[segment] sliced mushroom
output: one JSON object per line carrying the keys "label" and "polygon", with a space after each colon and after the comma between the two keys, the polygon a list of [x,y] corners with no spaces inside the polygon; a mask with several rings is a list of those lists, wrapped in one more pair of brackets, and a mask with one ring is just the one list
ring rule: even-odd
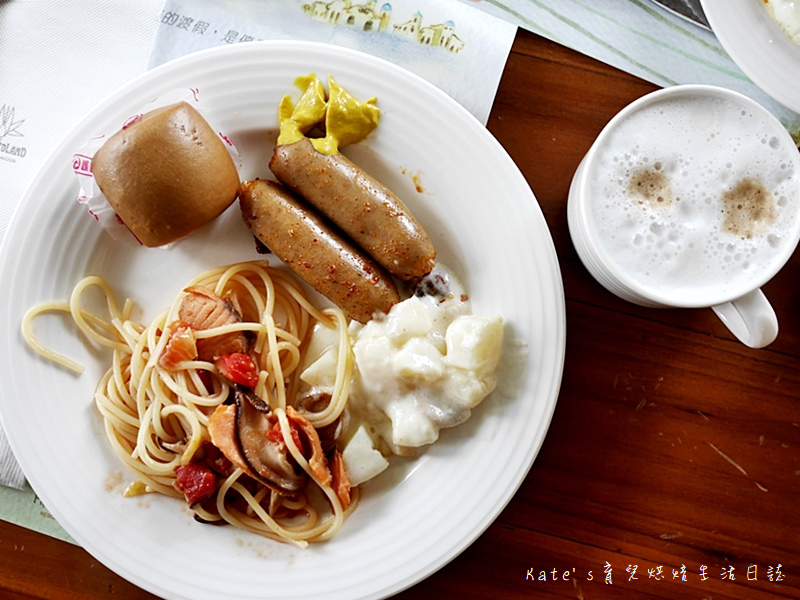
{"label": "sliced mushroom", "polygon": [[239,395],[244,396],[257,411],[270,415],[271,410],[267,402],[266,402],[251,390],[241,385],[234,385],[234,391],[237,396]]}
{"label": "sliced mushroom", "polygon": [[217,407],[215,411],[210,418],[208,424],[208,432],[211,438],[211,442],[229,461],[252,477],[254,476],[239,449],[239,446],[236,440],[236,406],[225,404]]}
{"label": "sliced mushroom", "polygon": [[243,459],[256,479],[281,494],[291,495],[304,488],[307,483],[307,475],[303,472],[298,473],[283,440],[275,441],[274,436],[267,436],[275,423],[274,417],[271,413],[263,412],[255,407],[249,398],[250,394],[246,394],[241,390],[235,390],[236,408],[236,440]]}

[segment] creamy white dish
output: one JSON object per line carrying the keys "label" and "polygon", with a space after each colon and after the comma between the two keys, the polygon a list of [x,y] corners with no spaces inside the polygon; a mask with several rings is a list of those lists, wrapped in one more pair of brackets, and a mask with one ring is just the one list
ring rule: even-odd
{"label": "creamy white dish", "polygon": [[[470,303],[460,282],[440,264],[420,287],[419,292],[395,305],[387,315],[377,317],[364,325],[352,322],[349,327],[355,362],[344,436],[346,442],[343,457],[353,485],[377,474],[387,466],[385,455],[413,455],[417,450],[438,440],[440,430],[461,424],[469,418],[472,410],[495,389],[503,337],[503,319],[499,316],[472,315]],[[339,352],[330,330],[317,327],[308,356],[310,360],[301,377],[307,387],[304,393],[310,397],[331,394]]]}
{"label": "creamy white dish", "polygon": [[790,39],[796,44],[800,45],[800,4],[794,0],[764,0],[764,4],[768,13]]}

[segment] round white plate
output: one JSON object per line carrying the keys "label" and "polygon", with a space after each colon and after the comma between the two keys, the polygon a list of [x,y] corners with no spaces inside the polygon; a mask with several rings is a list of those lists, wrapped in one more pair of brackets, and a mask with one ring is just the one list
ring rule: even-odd
{"label": "round white plate", "polygon": [[[387,62],[345,49],[310,42],[254,42],[200,52],[156,68],[126,85],[80,122],[50,157],[22,201],[5,238],[0,257],[0,327],[7,333],[0,343],[0,409],[12,448],[36,492],[67,531],[101,562],[139,586],[167,598],[360,598],[388,596],[414,584],[450,561],[480,535],[498,515],[524,479],[544,439],[559,391],[565,347],[565,313],[563,289],[552,240],[534,195],[511,159],[483,126],[453,100],[419,78]],[[92,400],[95,385],[110,357],[80,339],[73,327],[57,316],[42,318],[36,327],[41,340],[87,365],[87,372],[76,377],[28,351],[19,333],[23,312],[39,301],[67,298],[73,285],[87,273],[107,277],[122,298],[131,296],[139,305],[144,322],[166,307],[188,279],[205,268],[258,256],[235,204],[219,220],[169,249],[147,249],[112,240],[75,201],[78,186],[71,171],[72,153],[91,135],[111,132],[153,98],[182,86],[197,88],[212,120],[233,140],[243,156],[241,178],[265,177],[275,137],[278,101],[292,91],[295,77],[313,72],[323,78],[330,74],[358,98],[377,96],[383,120],[366,142],[346,149],[352,158],[402,196],[434,239],[440,260],[462,276],[477,314],[501,314],[507,322],[507,341],[500,388],[462,426],[444,432],[437,443],[416,460],[401,460],[365,487],[362,503],[333,540],[301,550],[226,527],[196,524],[180,501],[151,495],[125,499],[120,492],[130,477],[111,453]]]}
{"label": "round white plate", "polygon": [[702,0],[702,7],[719,42],[739,67],[755,84],[776,101],[795,112],[800,113],[800,46],[792,42],[771,17],[761,0]]}

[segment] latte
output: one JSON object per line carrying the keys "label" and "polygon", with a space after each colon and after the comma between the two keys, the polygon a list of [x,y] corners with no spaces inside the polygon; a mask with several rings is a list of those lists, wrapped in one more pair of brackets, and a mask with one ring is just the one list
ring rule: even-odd
{"label": "latte", "polygon": [[800,161],[797,150],[778,121],[763,112],[724,97],[693,95],[662,98],[629,114],[608,131],[585,166],[586,223],[602,260],[649,294],[677,300],[678,305],[709,305],[708,299],[731,299],[762,284],[784,264],[796,245],[800,218]]}

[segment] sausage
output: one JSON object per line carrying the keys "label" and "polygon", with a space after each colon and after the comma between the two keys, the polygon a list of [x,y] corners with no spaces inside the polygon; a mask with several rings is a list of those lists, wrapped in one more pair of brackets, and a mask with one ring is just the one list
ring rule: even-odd
{"label": "sausage", "polygon": [[278,180],[307,201],[334,223],[368,253],[390,274],[404,281],[417,280],[428,274],[435,264],[436,251],[428,235],[406,206],[395,194],[340,153],[328,155],[317,152],[309,139],[305,138],[298,142],[276,147],[269,166]]}
{"label": "sausage", "polygon": [[240,205],[244,221],[255,237],[305,281],[339,307],[351,319],[365,323],[377,312],[387,313],[391,307],[399,301],[399,294],[392,278],[377,264],[327,223],[309,207],[278,183],[266,179],[241,182],[239,193]]}

